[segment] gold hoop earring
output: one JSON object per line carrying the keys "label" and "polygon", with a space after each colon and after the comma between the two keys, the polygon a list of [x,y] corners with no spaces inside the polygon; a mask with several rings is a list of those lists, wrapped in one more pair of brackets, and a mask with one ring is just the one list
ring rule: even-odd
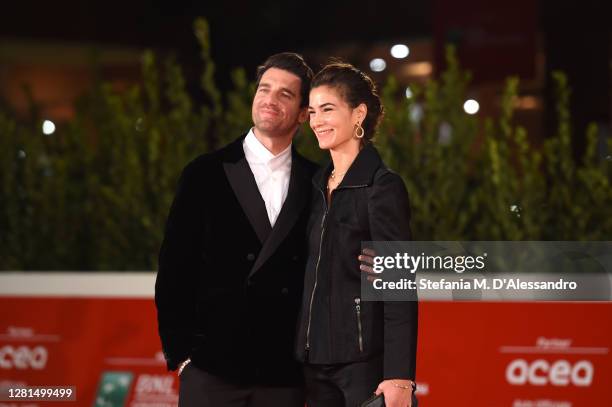
{"label": "gold hoop earring", "polygon": [[362,139],[364,137],[365,133],[364,129],[363,128],[360,124],[361,123],[357,123],[356,126],[354,133],[354,137],[358,139]]}

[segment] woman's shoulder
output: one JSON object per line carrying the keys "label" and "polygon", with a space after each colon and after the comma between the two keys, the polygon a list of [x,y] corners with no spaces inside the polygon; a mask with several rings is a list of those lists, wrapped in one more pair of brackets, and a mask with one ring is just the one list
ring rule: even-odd
{"label": "woman's shoulder", "polygon": [[373,178],[373,187],[399,187],[397,186],[406,187],[402,177],[397,173],[391,169],[387,167],[383,162],[376,171]]}

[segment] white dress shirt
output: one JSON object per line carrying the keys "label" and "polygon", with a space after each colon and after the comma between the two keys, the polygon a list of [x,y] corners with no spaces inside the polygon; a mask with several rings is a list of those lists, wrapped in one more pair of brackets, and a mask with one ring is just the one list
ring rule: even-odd
{"label": "white dress shirt", "polygon": [[246,159],[253,174],[260,193],[265,203],[267,213],[271,226],[274,226],[287,195],[290,178],[292,158],[291,153],[291,144],[283,151],[277,155],[272,154],[254,135],[253,129],[251,129],[243,141],[243,147]]}

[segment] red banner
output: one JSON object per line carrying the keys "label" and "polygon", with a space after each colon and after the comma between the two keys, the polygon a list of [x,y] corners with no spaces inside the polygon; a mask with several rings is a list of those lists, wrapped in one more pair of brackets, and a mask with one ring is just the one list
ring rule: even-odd
{"label": "red banner", "polygon": [[[484,406],[543,407],[612,406],[612,360],[610,349],[612,342],[612,303],[547,303],[423,302],[420,309],[418,365],[418,393],[422,406]],[[166,372],[156,328],[155,308],[151,298],[104,298],[0,297],[0,387],[37,386],[76,386],[76,406],[174,406],[177,401],[178,380],[175,374]],[[0,406],[18,405],[9,401],[0,402]]]}
{"label": "red banner", "polygon": [[417,380],[421,385],[423,406],[478,406],[551,407],[612,406],[612,393],[609,386],[612,381],[612,358],[609,351],[612,341],[612,303],[536,303],[439,302],[435,303],[422,303],[419,324],[419,342]]}
{"label": "red banner", "polygon": [[0,298],[0,386],[76,386],[76,406],[175,406],[178,400],[178,383],[176,375],[166,371],[157,333],[155,308],[152,299],[98,298],[8,298]]}

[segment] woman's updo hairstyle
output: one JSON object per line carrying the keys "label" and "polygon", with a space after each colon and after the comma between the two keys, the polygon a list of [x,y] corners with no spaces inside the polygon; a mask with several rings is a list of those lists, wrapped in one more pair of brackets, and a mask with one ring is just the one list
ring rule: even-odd
{"label": "woman's updo hairstyle", "polygon": [[384,109],[381,103],[376,86],[372,79],[367,75],[350,64],[342,62],[332,62],[326,66],[313,77],[311,84],[311,89],[323,86],[327,86],[338,90],[342,98],[351,108],[355,108],[363,102],[367,107],[367,114],[361,125],[364,130],[364,136],[363,140],[371,140],[374,136],[377,128],[384,114]]}

